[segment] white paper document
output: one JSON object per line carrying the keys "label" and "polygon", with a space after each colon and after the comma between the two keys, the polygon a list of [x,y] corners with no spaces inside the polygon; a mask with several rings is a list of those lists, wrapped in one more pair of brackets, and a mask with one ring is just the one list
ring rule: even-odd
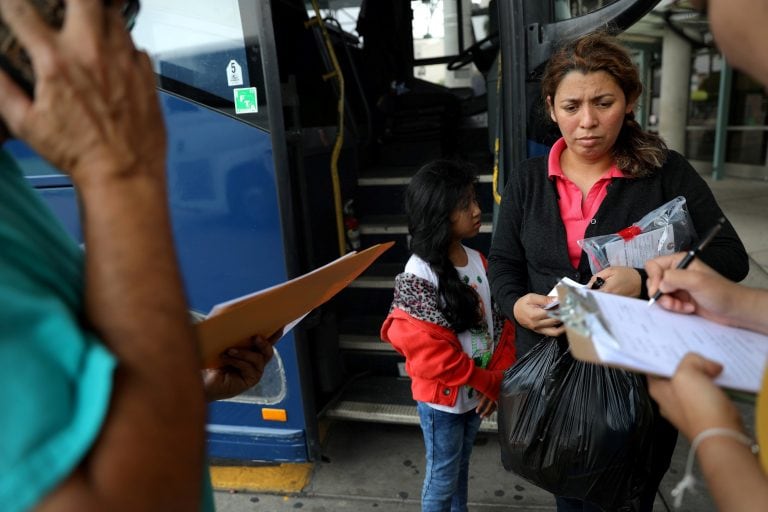
{"label": "white paper document", "polygon": [[[555,299],[543,307],[548,310],[553,309],[559,306],[559,302],[557,289],[557,285],[546,295],[549,297],[554,297]],[[558,284],[563,283],[575,288],[583,288],[587,286],[577,282],[567,277],[563,277]]]}
{"label": "white paper document", "polygon": [[674,231],[672,225],[667,226],[637,235],[629,241],[619,240],[605,244],[606,257],[611,266],[623,266],[635,268],[643,268],[647,260],[675,252]]}
{"label": "white paper document", "polygon": [[595,315],[587,315],[586,326],[589,332],[589,337],[601,361],[595,361],[662,376],[672,376],[684,354],[694,352],[722,364],[724,369],[716,381],[720,386],[741,391],[756,392],[760,389],[762,378],[768,359],[768,336],[752,331],[721,325],[694,315],[686,315],[669,312],[657,305],[648,307],[647,301],[584,289],[573,289],[569,292],[592,297],[599,308]]}

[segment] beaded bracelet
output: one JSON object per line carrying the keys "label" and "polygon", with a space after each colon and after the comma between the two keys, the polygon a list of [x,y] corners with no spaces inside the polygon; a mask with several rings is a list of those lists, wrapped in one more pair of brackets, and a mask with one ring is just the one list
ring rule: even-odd
{"label": "beaded bracelet", "polygon": [[683,495],[686,490],[694,490],[696,480],[692,473],[693,469],[693,464],[696,450],[701,442],[707,438],[715,436],[723,436],[731,438],[749,447],[753,454],[759,453],[759,446],[750,438],[744,434],[735,430],[727,428],[709,428],[699,433],[692,441],[686,464],[685,475],[670,493],[674,498],[674,507],[678,508],[682,505]]}

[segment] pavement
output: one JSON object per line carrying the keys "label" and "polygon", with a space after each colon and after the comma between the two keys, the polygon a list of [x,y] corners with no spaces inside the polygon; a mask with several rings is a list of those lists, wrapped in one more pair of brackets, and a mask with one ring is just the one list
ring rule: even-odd
{"label": "pavement", "polygon": [[[424,450],[419,427],[333,420],[324,424],[322,460],[312,464],[283,464],[262,468],[271,471],[269,478],[263,477],[260,468],[250,468],[237,479],[227,480],[214,472],[214,480],[218,486],[215,496],[218,512],[269,512],[306,510],[314,512],[395,511],[415,512],[420,510],[419,498],[424,466]],[[556,511],[551,495],[503,469],[500,461],[497,435],[480,433],[470,463],[469,509],[477,512],[508,511]],[[740,235],[750,256],[750,272],[743,284],[768,289],[768,182],[727,178],[718,181],[707,180],[721,207]],[[673,510],[670,491],[682,477],[690,445],[680,437],[670,469],[662,482],[654,508],[656,512]],[[713,512],[717,510],[701,480],[695,493],[687,495],[679,512]],[[747,426],[754,424],[753,407],[748,404],[738,404]]]}

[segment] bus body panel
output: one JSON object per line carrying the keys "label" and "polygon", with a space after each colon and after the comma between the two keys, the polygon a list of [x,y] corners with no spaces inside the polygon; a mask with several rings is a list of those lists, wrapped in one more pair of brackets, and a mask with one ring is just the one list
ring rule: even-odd
{"label": "bus body panel", "polygon": [[[284,282],[287,275],[270,134],[261,129],[173,95],[160,92],[161,102],[168,130],[168,193],[176,248],[190,305],[195,310],[206,314],[214,304]],[[294,335],[289,332],[276,346],[276,354],[259,386],[233,401],[216,402],[209,407],[209,453],[212,457],[291,461],[304,461],[308,459],[303,405],[300,392],[301,386]],[[15,142],[9,149],[69,234],[79,243],[83,242],[75,190],[65,175],[43,173],[49,167],[23,145]],[[286,421],[266,421],[261,414],[264,407],[285,410]]]}

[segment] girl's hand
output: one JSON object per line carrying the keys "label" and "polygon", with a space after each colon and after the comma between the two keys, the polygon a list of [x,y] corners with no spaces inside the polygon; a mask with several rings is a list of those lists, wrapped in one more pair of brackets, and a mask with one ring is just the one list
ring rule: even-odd
{"label": "girl's hand", "polygon": [[544,307],[555,299],[554,298],[538,294],[530,293],[517,300],[513,308],[513,315],[515,319],[520,325],[537,333],[547,336],[556,337],[562,334],[565,330],[562,324],[558,319],[550,318],[547,311]]}
{"label": "girl's hand", "polygon": [[609,267],[595,274],[595,277],[600,277],[605,281],[599,290],[609,293],[631,297],[639,297],[641,292],[642,279],[640,274],[636,269],[629,267]]}
{"label": "girl's hand", "polygon": [[483,418],[490,416],[496,409],[496,402],[480,392],[478,392],[480,395],[478,406],[477,406],[475,411]]}

